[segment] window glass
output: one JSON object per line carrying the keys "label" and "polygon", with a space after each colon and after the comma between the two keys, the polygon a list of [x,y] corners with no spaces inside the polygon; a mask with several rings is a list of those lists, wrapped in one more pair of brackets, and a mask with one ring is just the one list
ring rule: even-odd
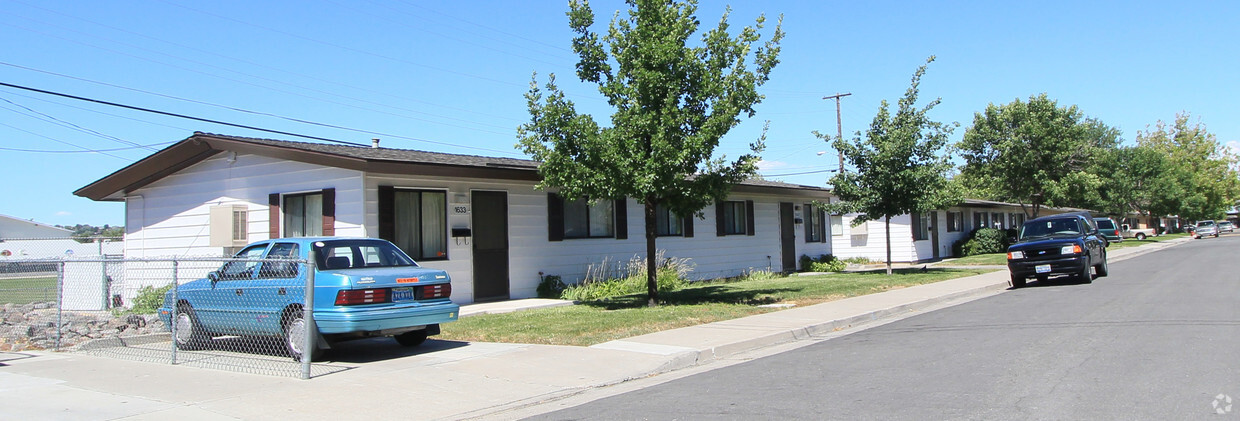
{"label": "window glass", "polygon": [[311,194],[289,195],[285,196],[283,209],[284,213],[285,237],[299,237],[322,236],[322,220],[323,198],[322,193],[313,193]]}
{"label": "window glass", "polygon": [[745,202],[741,201],[729,201],[719,204],[724,207],[724,219],[723,223],[725,235],[732,235],[737,234],[741,235],[746,234],[746,225]]}
{"label": "window glass", "polygon": [[291,262],[270,261],[277,259],[297,259],[300,257],[298,244],[292,243],[278,243],[273,245],[266,255],[267,261],[263,262],[259,272],[260,278],[289,278],[296,277],[299,272],[299,264]]}
{"label": "window glass", "polygon": [[317,252],[317,264],[321,267],[327,269],[342,269],[368,267],[384,267],[417,266],[417,264],[398,248],[385,241],[367,240],[335,240],[315,243],[315,248]]}
{"label": "window glass", "polygon": [[656,234],[660,236],[679,236],[683,235],[683,220],[668,209],[662,205],[656,205]]}
{"label": "window glass", "polygon": [[806,226],[806,242],[819,242],[823,241],[822,236],[823,214],[811,204],[806,204],[803,206],[804,212],[804,219]]}
{"label": "window glass", "polygon": [[440,191],[396,190],[394,195],[395,238],[393,242],[410,256],[420,260],[447,259],[446,200],[446,192]]}
{"label": "window glass", "polygon": [[225,264],[218,272],[220,279],[225,280],[253,279],[254,270],[261,262],[250,259],[261,259],[266,248],[266,244],[259,244],[261,245],[250,246],[233,256],[236,261],[231,261]]}
{"label": "window glass", "polygon": [[843,236],[843,222],[842,215],[830,215],[830,228],[832,236]]}
{"label": "window glass", "polygon": [[607,200],[600,201],[596,204],[590,204],[585,200],[566,201],[564,205],[564,238],[595,238],[614,237],[614,202]]}
{"label": "window glass", "polygon": [[912,225],[911,227],[914,240],[924,240],[928,239],[927,232],[929,226],[927,218],[927,214],[919,213],[913,213],[911,216],[911,221]]}

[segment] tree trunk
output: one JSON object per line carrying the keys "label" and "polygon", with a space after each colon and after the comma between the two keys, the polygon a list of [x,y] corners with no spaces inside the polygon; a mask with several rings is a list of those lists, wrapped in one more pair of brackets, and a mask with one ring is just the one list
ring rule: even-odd
{"label": "tree trunk", "polygon": [[885,216],[885,225],[886,247],[886,275],[892,275],[893,272],[892,267],[891,237],[890,232],[890,216]]}
{"label": "tree trunk", "polygon": [[644,201],[645,228],[646,248],[647,283],[648,291],[648,306],[653,307],[657,306],[658,290],[657,280],[656,241],[657,218],[656,215],[656,203],[655,199],[651,197],[647,197]]}

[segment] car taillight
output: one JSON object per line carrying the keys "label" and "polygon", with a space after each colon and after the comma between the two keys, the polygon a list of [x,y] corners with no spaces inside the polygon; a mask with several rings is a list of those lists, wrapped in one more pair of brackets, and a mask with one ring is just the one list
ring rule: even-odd
{"label": "car taillight", "polygon": [[334,304],[340,306],[386,303],[390,301],[389,294],[390,290],[386,288],[379,288],[375,289],[339,290]]}
{"label": "car taillight", "polygon": [[1119,230],[1115,230],[1114,236],[1118,237],[1120,236],[1120,232]]}
{"label": "car taillight", "polygon": [[426,285],[421,287],[422,291],[421,298],[422,299],[449,298],[451,293],[451,284],[437,284],[433,285]]}

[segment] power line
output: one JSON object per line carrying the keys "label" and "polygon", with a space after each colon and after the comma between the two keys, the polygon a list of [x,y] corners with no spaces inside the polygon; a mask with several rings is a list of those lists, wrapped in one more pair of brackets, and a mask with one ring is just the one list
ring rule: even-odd
{"label": "power line", "polygon": [[86,152],[97,153],[119,159],[132,162],[133,160],[99,150],[96,150],[65,141],[57,139],[44,135],[26,130],[0,122],[0,126],[8,127],[10,128],[30,135],[39,137],[56,142],[79,148]]}
{"label": "power line", "polygon": [[226,122],[145,108],[88,98],[18,85],[0,82],[0,86],[5,86],[50,95],[111,106],[168,116],[240,128],[290,136],[363,147],[370,146],[357,143],[300,134]]}
{"label": "power line", "polygon": [[794,173],[776,174],[760,174],[764,177],[776,177],[787,176],[800,175],[822,173],[836,172],[839,169],[826,169],[824,170],[811,171]]}
{"label": "power line", "polygon": [[[14,102],[6,98],[0,98],[3,101],[37,115],[42,117],[45,121],[49,121],[55,124],[95,136],[114,141],[120,143],[136,147],[142,147],[139,144],[83,127],[78,125],[55,117]],[[153,148],[146,148],[152,151],[157,150]]]}
{"label": "power line", "polygon": [[[78,151],[52,150],[46,150],[28,149],[16,148],[0,147],[0,150],[21,152],[44,153],[64,154],[85,153],[96,153],[113,152],[145,148],[151,148],[171,144],[177,142],[164,142],[148,145],[140,145],[129,147],[119,148],[86,150]],[[30,132],[6,125],[8,127],[28,133]],[[59,141],[63,143],[69,142]]]}

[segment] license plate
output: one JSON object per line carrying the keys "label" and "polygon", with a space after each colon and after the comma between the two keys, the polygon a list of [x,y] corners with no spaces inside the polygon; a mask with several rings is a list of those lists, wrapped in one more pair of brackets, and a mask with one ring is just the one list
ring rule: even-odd
{"label": "license plate", "polygon": [[413,300],[414,298],[413,287],[404,287],[402,288],[391,288],[391,295],[392,293],[391,300],[395,302]]}
{"label": "license plate", "polygon": [[1038,273],[1047,273],[1051,272],[1051,265],[1047,264],[1043,265],[1037,265],[1035,268],[1035,272]]}

